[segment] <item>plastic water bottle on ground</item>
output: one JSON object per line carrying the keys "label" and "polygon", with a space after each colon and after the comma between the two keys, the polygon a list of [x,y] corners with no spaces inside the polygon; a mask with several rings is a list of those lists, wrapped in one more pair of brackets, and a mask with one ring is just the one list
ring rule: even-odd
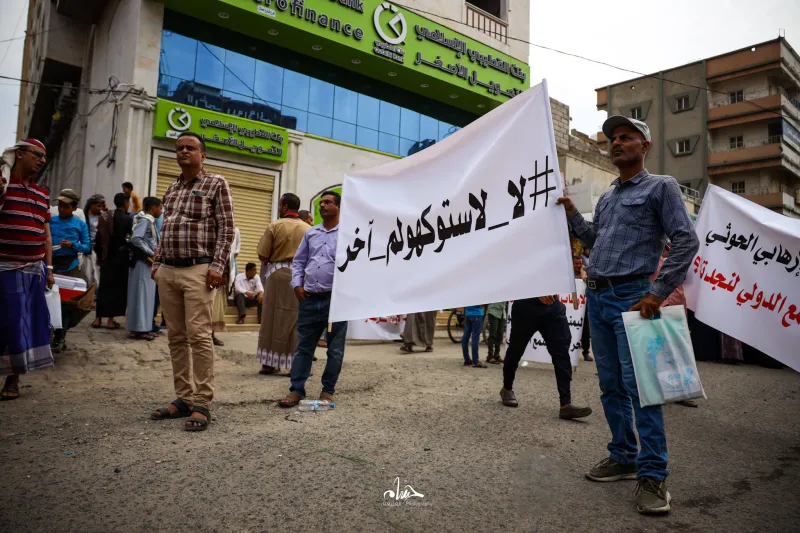
{"label": "plastic water bottle on ground", "polygon": [[334,408],[334,404],[326,400],[301,400],[299,405],[298,410],[302,412],[317,411],[326,411],[330,409]]}

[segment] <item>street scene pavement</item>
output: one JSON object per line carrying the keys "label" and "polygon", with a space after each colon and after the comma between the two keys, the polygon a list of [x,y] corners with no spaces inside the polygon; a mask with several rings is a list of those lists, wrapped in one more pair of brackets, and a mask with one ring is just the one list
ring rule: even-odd
{"label": "street scene pavement", "polygon": [[[794,532],[800,520],[800,377],[795,371],[704,363],[697,364],[709,399],[700,401],[697,410],[672,404],[665,407],[673,512],[664,518],[638,515],[634,505],[635,482],[594,483],[584,479],[584,472],[607,455],[608,427],[603,416],[594,364],[581,362],[573,381],[573,401],[591,406],[595,414],[578,422],[558,420],[558,400],[552,366],[533,364],[520,369],[514,386],[521,406],[515,410],[500,404],[502,366],[479,369],[462,366],[461,347],[439,337],[433,353],[400,354],[396,343],[348,343],[333,411],[314,413],[280,409],[275,402],[288,391],[288,377],[260,376],[254,356],[256,333],[223,333],[226,346],[217,350],[216,394],[209,431],[194,434],[183,430],[183,420],[149,421],[150,411],[173,400],[172,376],[165,336],[150,343],[129,341],[126,332],[88,329],[88,321],[70,333],[68,350],[56,357],[56,368],[23,375],[20,400],[0,403],[0,458],[4,466],[0,532],[182,532],[343,531],[708,532]],[[321,347],[308,386],[311,397],[318,395],[326,355]]]}

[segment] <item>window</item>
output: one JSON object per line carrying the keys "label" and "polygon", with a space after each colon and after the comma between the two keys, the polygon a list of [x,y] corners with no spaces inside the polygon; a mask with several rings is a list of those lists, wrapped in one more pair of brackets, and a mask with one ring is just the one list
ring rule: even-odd
{"label": "window", "polygon": [[467,3],[471,4],[496,17],[503,19],[505,18],[502,8],[502,4],[501,0],[467,0]]}
{"label": "window", "polygon": [[729,147],[731,150],[736,149],[743,148],[743,136],[734,136],[729,138]]}
{"label": "window", "polygon": [[157,93],[159,98],[276,125],[343,142],[402,156],[411,155],[449,136],[461,128],[414,111],[245,55],[164,30],[162,34],[162,46]]}
{"label": "window", "polygon": [[689,97],[686,95],[682,96],[680,96],[676,98],[677,103],[677,108],[680,112],[680,110],[685,110],[689,109]]}
{"label": "window", "polygon": [[676,146],[676,150],[677,154],[685,154],[690,153],[691,147],[690,140],[686,139],[688,140],[683,140],[677,141]]}
{"label": "window", "polygon": [[743,102],[743,92],[744,91],[741,90],[737,91],[729,92],[729,102],[730,104],[734,104],[739,102]]}
{"label": "window", "polygon": [[641,120],[642,116],[642,107],[638,106],[636,107],[631,108],[630,112],[631,114],[631,118],[638,120]]}
{"label": "window", "polygon": [[745,184],[744,180],[739,182],[732,182],[731,185],[731,190],[733,193],[740,194],[744,194],[745,192]]}

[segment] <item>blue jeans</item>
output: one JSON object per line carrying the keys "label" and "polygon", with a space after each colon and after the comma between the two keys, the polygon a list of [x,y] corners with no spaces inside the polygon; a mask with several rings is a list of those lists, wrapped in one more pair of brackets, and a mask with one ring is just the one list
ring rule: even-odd
{"label": "blue jeans", "polygon": [[[298,394],[301,398],[305,398],[305,383],[310,374],[315,350],[323,332],[327,331],[330,299],[315,299],[307,298],[299,303],[297,332],[298,336],[297,348],[292,362],[290,391]],[[336,384],[342,367],[347,328],[347,322],[332,323],[332,330],[327,335],[327,362],[321,379],[323,392],[334,394]]]}
{"label": "blue jeans", "polygon": [[465,362],[469,363],[470,361],[468,348],[470,337],[472,341],[472,364],[479,364],[479,356],[478,352],[479,346],[480,336],[482,329],[483,316],[470,316],[465,318],[464,323],[464,333],[462,339],[462,349]]}
{"label": "blue jeans", "polygon": [[[651,285],[648,279],[644,279],[601,289],[586,291],[593,346],[601,391],[601,398],[606,418],[612,434],[612,439],[608,446],[611,458],[621,464],[636,463],[638,478],[646,477],[662,480],[668,476],[667,463],[667,448],[663,414],[661,406],[641,407],[630,351],[621,313],[626,312],[649,292]],[[636,435],[633,428],[633,411],[635,415],[641,450],[637,448]]]}

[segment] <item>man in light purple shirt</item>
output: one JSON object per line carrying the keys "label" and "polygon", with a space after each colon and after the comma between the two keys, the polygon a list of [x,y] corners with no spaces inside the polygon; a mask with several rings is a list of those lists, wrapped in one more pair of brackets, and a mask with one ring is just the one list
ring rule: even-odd
{"label": "man in light purple shirt", "polygon": [[[327,330],[338,234],[340,194],[328,190],[322,194],[320,202],[320,214],[324,222],[307,230],[295,255],[292,265],[292,286],[299,301],[297,329],[298,342],[291,368],[291,384],[289,394],[278,402],[281,407],[294,407],[305,397],[305,383],[310,374],[315,349],[322,333]],[[327,335],[327,361],[322,378],[322,392],[319,399],[333,403],[335,388],[342,366],[347,328],[347,322],[332,323],[331,331]]]}

